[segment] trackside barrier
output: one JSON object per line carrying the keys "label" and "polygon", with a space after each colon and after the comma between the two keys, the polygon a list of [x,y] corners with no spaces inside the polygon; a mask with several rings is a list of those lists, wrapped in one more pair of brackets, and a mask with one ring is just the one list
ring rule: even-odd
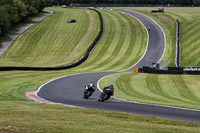
{"label": "trackside barrier", "polygon": [[161,70],[153,68],[147,67],[142,67],[144,68],[140,68],[139,67],[138,72],[143,73],[159,74],[185,74],[196,75],[200,75],[200,67],[178,67],[180,68],[176,67],[168,67],[168,70]]}
{"label": "trackside barrier", "polygon": [[77,61],[74,63],[67,65],[55,67],[21,67],[13,66],[5,67],[7,66],[3,67],[0,67],[0,71],[11,71],[15,70],[28,71],[45,71],[56,70],[60,70],[69,69],[77,66],[84,62],[89,56],[90,53],[93,49],[101,37],[103,33],[103,19],[101,13],[95,9],[89,9],[92,10],[96,11],[99,17],[100,21],[100,30],[97,36],[93,42],[89,47],[86,52],[82,57],[82,58]]}
{"label": "trackside barrier", "polygon": [[158,8],[158,10],[154,10],[150,11],[153,13],[158,12],[164,12],[164,8]]}
{"label": "trackside barrier", "polygon": [[183,74],[183,71],[181,70],[161,70],[153,68],[149,68],[145,67],[147,68],[139,68],[139,72],[144,73],[158,74]]}
{"label": "trackside barrier", "polygon": [[180,32],[180,24],[178,19],[177,18],[176,25],[176,42],[175,46],[176,44],[175,49],[176,51],[175,52],[176,56],[175,54],[175,63],[176,67],[179,67],[180,65],[180,37],[179,32],[180,34],[179,30]]}

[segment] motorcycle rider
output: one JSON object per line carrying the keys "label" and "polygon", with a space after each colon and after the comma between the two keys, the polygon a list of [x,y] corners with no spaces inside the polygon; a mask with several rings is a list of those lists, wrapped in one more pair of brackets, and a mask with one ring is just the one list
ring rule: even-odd
{"label": "motorcycle rider", "polygon": [[99,101],[104,102],[104,100],[108,100],[110,97],[114,95],[114,89],[113,85],[108,85],[110,86],[104,87],[103,91],[100,96],[98,100],[99,102],[101,102]]}
{"label": "motorcycle rider", "polygon": [[84,95],[83,99],[84,97],[84,99],[88,99],[88,97],[90,97],[93,93],[95,90],[95,85],[92,83],[91,83],[85,86]]}
{"label": "motorcycle rider", "polygon": [[113,85],[108,85],[110,86],[104,87],[103,92],[103,93],[107,93],[107,91],[112,89],[113,91],[112,96],[114,93],[114,89]]}

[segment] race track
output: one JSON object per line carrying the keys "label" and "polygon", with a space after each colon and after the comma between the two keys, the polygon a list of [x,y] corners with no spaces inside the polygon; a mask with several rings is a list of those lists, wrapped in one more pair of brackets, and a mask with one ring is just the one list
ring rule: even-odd
{"label": "race track", "polygon": [[[118,72],[98,72],[96,73],[88,73],[72,75],[59,78],[48,82],[39,87],[36,95],[44,99],[52,102],[81,107],[115,111],[132,113],[145,115],[156,116],[160,117],[180,120],[189,121],[200,122],[200,118],[196,116],[200,116],[200,111],[198,111],[183,109],[168,107],[153,105],[143,104],[131,102],[126,101],[114,98],[108,101],[102,103],[97,101],[101,91],[97,90],[88,100],[83,99],[83,93],[85,85],[91,82],[95,83],[97,86],[98,80],[107,75],[116,73]],[[142,59],[136,64],[132,67],[124,71],[133,71],[133,67],[151,66],[153,62],[157,62],[162,58],[165,47],[165,37],[163,32],[161,28],[151,19],[141,14],[130,11],[120,10],[118,11],[124,12],[133,16],[140,20],[142,24],[146,27],[150,27],[152,29],[148,33],[149,39],[147,48],[145,53]]]}

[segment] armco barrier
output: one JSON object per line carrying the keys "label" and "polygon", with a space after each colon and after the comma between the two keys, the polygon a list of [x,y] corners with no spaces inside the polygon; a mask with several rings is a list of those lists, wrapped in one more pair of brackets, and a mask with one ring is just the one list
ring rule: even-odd
{"label": "armco barrier", "polygon": [[180,34],[179,36],[180,31],[179,33],[180,29],[180,24],[178,19],[177,18],[176,25],[176,42],[175,46],[176,44],[175,48],[176,46],[175,51],[176,49],[175,54],[175,61],[176,67],[179,67],[180,65],[180,36],[179,38]]}
{"label": "armco barrier", "polygon": [[176,69],[172,70],[173,69],[167,70],[161,70],[153,68],[139,68],[139,72],[144,73],[160,74],[183,74],[183,70],[181,68],[179,69],[174,70]]}
{"label": "armco barrier", "polygon": [[144,68],[140,68],[139,67],[138,72],[143,73],[159,74],[185,74],[196,75],[200,75],[200,67],[178,67],[180,68],[176,67],[169,67],[168,70],[161,70],[153,68],[147,67],[142,67]]}
{"label": "armco barrier", "polygon": [[45,71],[58,70],[62,70],[72,68],[77,66],[84,62],[89,56],[90,53],[93,49],[101,37],[103,33],[103,19],[101,13],[95,9],[89,9],[92,10],[96,11],[99,17],[100,21],[100,30],[97,36],[93,42],[89,47],[86,52],[81,59],[80,59],[74,63],[67,65],[55,67],[21,67],[13,66],[5,67],[7,66],[3,67],[0,67],[0,71],[11,71],[15,70],[30,71]]}

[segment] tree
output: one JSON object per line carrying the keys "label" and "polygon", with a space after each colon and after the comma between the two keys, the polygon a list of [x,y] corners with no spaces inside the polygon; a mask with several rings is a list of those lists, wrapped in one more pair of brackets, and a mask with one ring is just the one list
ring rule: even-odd
{"label": "tree", "polygon": [[0,25],[1,33],[4,34],[7,32],[8,32],[8,31],[10,27],[10,23],[8,22],[10,22],[9,18],[9,14],[7,13],[7,9],[6,8],[1,6],[0,9]]}
{"label": "tree", "polygon": [[13,0],[0,0],[0,6],[8,4],[14,6],[14,4]]}
{"label": "tree", "polygon": [[0,29],[0,37],[1,35],[2,32],[1,31],[1,26]]}
{"label": "tree", "polygon": [[17,7],[18,11],[19,19],[22,20],[26,17],[28,13],[27,8],[27,6],[20,0],[13,0],[16,7]]}
{"label": "tree", "polygon": [[0,6],[6,9],[9,16],[9,22],[7,22],[11,24],[9,25],[13,25],[19,22],[19,20],[18,9],[15,7],[11,5],[7,4],[2,6]]}

